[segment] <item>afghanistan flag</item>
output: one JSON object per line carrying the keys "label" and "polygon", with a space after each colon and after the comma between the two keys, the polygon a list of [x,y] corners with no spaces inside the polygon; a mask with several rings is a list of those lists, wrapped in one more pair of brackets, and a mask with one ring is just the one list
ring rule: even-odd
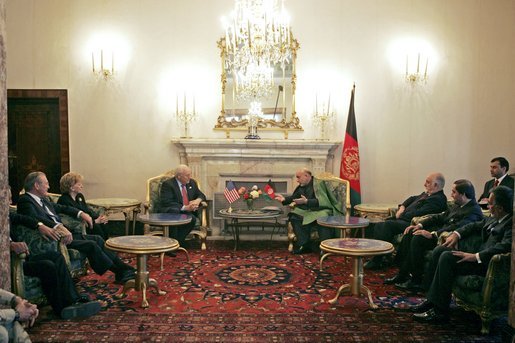
{"label": "afghanistan flag", "polygon": [[272,182],[271,179],[269,179],[267,184],[265,185],[264,190],[266,194],[269,198],[273,200],[275,197],[275,186]]}
{"label": "afghanistan flag", "polygon": [[350,181],[351,194],[350,195],[352,208],[357,204],[361,204],[360,185],[360,163],[358,142],[354,106],[355,85],[354,85],[351,93],[351,97],[347,122],[345,138],[344,140],[340,168],[340,178]]}

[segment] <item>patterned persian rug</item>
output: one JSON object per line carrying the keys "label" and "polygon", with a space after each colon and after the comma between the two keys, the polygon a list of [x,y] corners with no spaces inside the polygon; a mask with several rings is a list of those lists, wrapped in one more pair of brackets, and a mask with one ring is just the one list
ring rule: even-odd
{"label": "patterned persian rug", "polygon": [[[421,294],[409,294],[382,284],[383,279],[396,273],[395,268],[384,272],[365,272],[364,283],[372,289],[375,303],[380,307],[376,310],[370,309],[366,298],[342,295],[334,306],[327,302],[334,297],[339,286],[348,282],[351,269],[351,260],[340,256],[330,256],[324,262],[324,270],[320,272],[317,254],[291,255],[282,242],[243,242],[239,251],[232,251],[232,242],[210,242],[208,250],[189,249],[190,261],[180,252],[174,257],[165,256],[165,269],[161,271],[158,256],[151,256],[148,263],[151,277],[157,280],[165,295],[158,295],[153,289],[147,290],[148,309],[141,308],[141,293],[133,290],[120,299],[121,287],[113,283],[114,276],[109,271],[101,277],[91,272],[79,281],[78,288],[103,304],[103,309],[98,315],[82,320],[60,320],[48,310],[30,331],[33,342],[276,342],[498,342],[503,320],[493,322],[492,335],[480,336],[480,318],[453,306],[451,323],[444,325],[425,325],[412,321],[410,313],[401,310],[420,301]],[[124,254],[125,261],[135,265],[135,258]]]}

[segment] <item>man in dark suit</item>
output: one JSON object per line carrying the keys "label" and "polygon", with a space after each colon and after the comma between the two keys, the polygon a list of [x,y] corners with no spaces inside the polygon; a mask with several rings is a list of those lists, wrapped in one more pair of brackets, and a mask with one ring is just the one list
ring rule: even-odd
{"label": "man in dark suit", "polygon": [[484,189],[482,194],[479,199],[479,203],[485,204],[488,202],[488,198],[490,193],[492,189],[500,185],[505,186],[513,190],[514,188],[514,180],[511,176],[507,175],[509,168],[509,163],[506,158],[502,157],[496,157],[491,160],[490,169],[490,173],[493,178],[485,183]]}
{"label": "man in dark suit", "polygon": [[101,304],[97,301],[90,301],[88,295],[79,295],[69,271],[64,258],[58,251],[49,251],[33,255],[30,254],[29,249],[26,243],[18,239],[16,233],[18,225],[22,225],[30,229],[35,229],[39,226],[37,220],[31,217],[19,214],[14,212],[9,212],[10,230],[10,250],[18,254],[24,253],[28,256],[23,266],[23,271],[25,275],[37,277],[41,280],[42,289],[51,306],[55,313],[65,319],[69,319],[77,317],[89,317],[99,312],[101,308]]}
{"label": "man in dark suit", "polygon": [[63,213],[86,221],[91,228],[93,224],[92,218],[86,213],[75,208],[52,203],[47,200],[49,185],[48,180],[45,174],[41,172],[31,172],[25,179],[24,184],[25,194],[21,195],[18,201],[17,208],[18,213],[24,214],[38,220],[37,228],[43,236],[52,239],[60,239],[63,232],[66,237],[65,244],[70,248],[75,249],[86,255],[93,270],[100,275],[104,274],[107,270],[111,270],[115,275],[115,282],[121,284],[129,280],[134,278],[134,269],[121,261],[115,253],[104,250],[104,242],[101,237],[94,235],[84,235],[83,239],[73,239],[70,232],[65,228],[58,213]]}
{"label": "man in dark suit", "polygon": [[198,221],[198,209],[202,202],[207,200],[203,192],[199,188],[197,182],[191,178],[191,169],[185,165],[181,165],[176,168],[174,177],[164,182],[161,187],[159,201],[158,211],[162,213],[173,213],[178,214],[182,213],[192,215],[192,221],[184,225],[174,227],[170,232],[170,236],[178,241],[181,247],[187,247],[185,240],[187,236],[195,226]]}
{"label": "man in dark suit", "polygon": [[396,261],[400,266],[399,273],[395,276],[384,281],[385,284],[395,284],[398,288],[410,290],[418,290],[422,289],[422,279],[424,271],[424,258],[427,251],[435,248],[437,244],[438,238],[443,232],[451,232],[460,227],[470,223],[482,220],[483,216],[481,209],[475,199],[475,192],[472,184],[469,180],[461,179],[454,182],[451,192],[451,196],[454,202],[453,206],[441,214],[432,215],[421,221],[416,225],[409,226],[405,229],[403,237],[395,257]]}
{"label": "man in dark suit", "polygon": [[[293,250],[293,254],[303,254],[311,252],[313,250],[310,244],[311,232],[317,230],[320,242],[334,237],[334,229],[322,226],[317,223],[314,217],[308,223],[304,220],[309,212],[320,210],[320,203],[315,194],[314,178],[311,172],[306,168],[302,168],[296,171],[296,178],[298,185],[290,196],[285,197],[277,193],[275,199],[279,201],[284,205],[289,205],[294,204],[295,208],[288,216],[297,239]],[[302,210],[297,213],[297,209]]]}
{"label": "man in dark suit", "polygon": [[[432,173],[427,176],[424,185],[426,190],[419,195],[415,195],[408,198],[400,205],[394,217],[385,219],[385,222],[376,224],[373,231],[372,238],[389,242],[392,242],[395,235],[403,233],[405,229],[409,226],[412,218],[429,214],[434,214],[442,212],[447,209],[447,199],[443,192],[445,181],[444,176],[440,173]],[[367,269],[380,269],[388,265],[383,256],[375,256],[363,266]]]}
{"label": "man in dark suit", "polygon": [[[433,276],[426,300],[412,309],[415,313],[414,319],[422,322],[435,323],[447,322],[449,318],[449,305],[451,298],[452,286],[457,275],[485,275],[490,261],[495,254],[511,252],[513,215],[513,190],[501,185],[492,190],[489,199],[489,206],[492,216],[479,222],[469,224],[455,230],[452,234],[448,236],[444,244],[434,249],[428,275]],[[482,244],[474,249],[475,253],[465,252],[463,246],[468,239],[480,235]],[[471,251],[470,247],[466,249]]]}

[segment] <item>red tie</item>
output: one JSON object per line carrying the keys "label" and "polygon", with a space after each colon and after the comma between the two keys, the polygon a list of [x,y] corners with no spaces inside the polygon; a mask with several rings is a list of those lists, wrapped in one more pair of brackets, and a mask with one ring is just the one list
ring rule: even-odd
{"label": "red tie", "polygon": [[187,206],[188,204],[189,206],[189,201],[187,193],[186,186],[183,184],[181,184],[181,190],[183,201],[183,205]]}
{"label": "red tie", "polygon": [[499,185],[499,181],[497,178],[494,183],[493,188],[495,188]]}

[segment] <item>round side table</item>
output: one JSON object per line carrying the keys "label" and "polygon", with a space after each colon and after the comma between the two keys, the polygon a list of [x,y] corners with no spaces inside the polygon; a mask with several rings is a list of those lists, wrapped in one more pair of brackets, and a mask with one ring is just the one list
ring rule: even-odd
{"label": "round side table", "polygon": [[353,263],[353,269],[350,275],[350,283],[340,286],[335,297],[327,302],[335,305],[341,293],[349,293],[353,296],[368,295],[369,306],[374,309],[379,308],[373,301],[370,289],[363,284],[364,273],[363,270],[363,257],[381,255],[390,253],[394,251],[394,247],[391,243],[379,240],[360,238],[341,238],[339,239],[331,239],[322,241],[320,246],[321,250],[325,252],[320,261],[320,268],[322,271],[322,263],[326,256],[333,254],[348,256],[352,257]]}

